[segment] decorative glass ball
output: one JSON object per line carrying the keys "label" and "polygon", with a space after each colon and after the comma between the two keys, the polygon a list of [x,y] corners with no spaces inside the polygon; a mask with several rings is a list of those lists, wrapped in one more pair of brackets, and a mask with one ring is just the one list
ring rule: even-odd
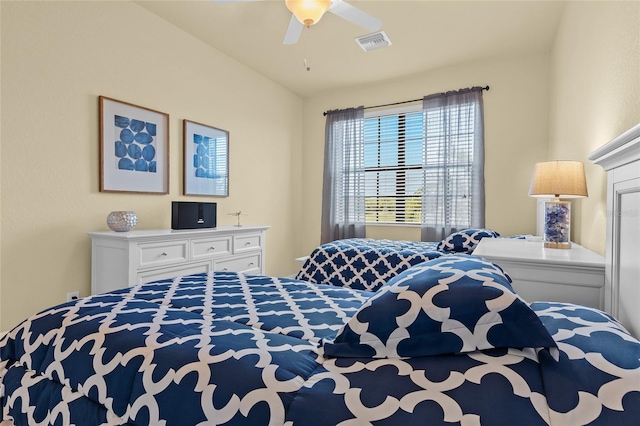
{"label": "decorative glass ball", "polygon": [[111,230],[118,232],[127,232],[137,225],[137,217],[134,211],[112,211],[107,217],[107,224]]}

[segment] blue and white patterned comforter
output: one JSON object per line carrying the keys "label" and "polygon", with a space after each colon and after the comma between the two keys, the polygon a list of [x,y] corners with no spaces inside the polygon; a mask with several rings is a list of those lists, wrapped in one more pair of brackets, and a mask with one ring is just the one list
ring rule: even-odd
{"label": "blue and white patterned comforter", "polygon": [[614,319],[596,309],[561,303],[534,303],[532,307],[556,341],[558,349],[493,349],[462,354],[386,359],[354,358],[324,358],[321,339],[330,339],[373,293],[295,280],[217,272],[156,282],[63,304],[30,317],[0,340],[0,399],[3,419],[13,419],[16,425],[46,424],[67,425],[336,425],[637,425],[640,418],[640,345]]}
{"label": "blue and white patterned comforter", "polygon": [[350,238],[323,244],[314,249],[295,278],[322,284],[326,284],[370,291],[375,291],[390,279],[414,265],[442,256],[445,252],[438,250],[438,242],[421,242],[364,238]]}

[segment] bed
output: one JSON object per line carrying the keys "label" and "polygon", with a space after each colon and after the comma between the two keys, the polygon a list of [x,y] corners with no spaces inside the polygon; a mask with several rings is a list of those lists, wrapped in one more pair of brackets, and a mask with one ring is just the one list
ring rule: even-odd
{"label": "bed", "polygon": [[640,265],[638,258],[640,247],[640,123],[612,140],[589,155],[589,159],[603,168],[607,173],[606,247],[605,280],[605,310],[618,318],[632,334],[640,339],[640,311],[637,307],[640,303]]}
{"label": "bed", "polygon": [[492,238],[501,237],[498,232],[484,228],[472,228],[454,232],[440,242],[422,242],[364,238],[351,238],[338,240],[323,244],[314,249],[304,262],[296,278],[320,284],[328,284],[357,289],[375,291],[390,279],[412,266],[447,254],[458,253],[471,254],[482,238]]}
{"label": "bed", "polygon": [[495,264],[469,254],[451,254],[413,265],[373,292],[288,278],[266,277],[227,272],[213,272],[148,283],[59,305],[29,318],[0,339],[0,397],[3,419],[18,425],[48,424],[63,425],[384,425],[636,425],[640,415],[640,344],[612,317],[596,309],[561,303],[526,303],[513,292],[507,275]]}

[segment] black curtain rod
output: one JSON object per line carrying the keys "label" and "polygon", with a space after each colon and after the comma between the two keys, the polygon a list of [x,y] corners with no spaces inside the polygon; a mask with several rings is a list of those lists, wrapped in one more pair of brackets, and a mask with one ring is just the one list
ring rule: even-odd
{"label": "black curtain rod", "polygon": [[[416,99],[398,102],[380,105],[363,107],[363,109],[379,108],[382,107],[393,106],[408,103],[414,102],[421,101],[424,99],[422,98],[418,98],[420,99]],[[482,87],[482,90],[484,90],[488,91],[491,87],[488,85],[484,87]],[[326,111],[322,114],[325,116],[327,115],[329,111]]]}

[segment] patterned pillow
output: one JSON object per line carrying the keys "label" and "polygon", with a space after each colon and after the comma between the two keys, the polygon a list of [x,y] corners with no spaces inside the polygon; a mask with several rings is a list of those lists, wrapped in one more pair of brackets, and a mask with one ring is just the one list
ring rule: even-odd
{"label": "patterned pillow", "polygon": [[496,348],[557,347],[554,341],[538,317],[522,299],[513,290],[509,280],[500,267],[479,257],[463,254],[442,257],[413,266],[392,279],[364,304],[358,311],[339,331],[334,341],[324,341],[324,356],[336,357],[398,358],[470,352],[478,350]]}
{"label": "patterned pillow", "polygon": [[439,243],[437,247],[439,251],[449,252],[466,253],[471,254],[482,238],[488,237],[493,238],[500,237],[500,234],[489,229],[468,229],[453,233]]}

